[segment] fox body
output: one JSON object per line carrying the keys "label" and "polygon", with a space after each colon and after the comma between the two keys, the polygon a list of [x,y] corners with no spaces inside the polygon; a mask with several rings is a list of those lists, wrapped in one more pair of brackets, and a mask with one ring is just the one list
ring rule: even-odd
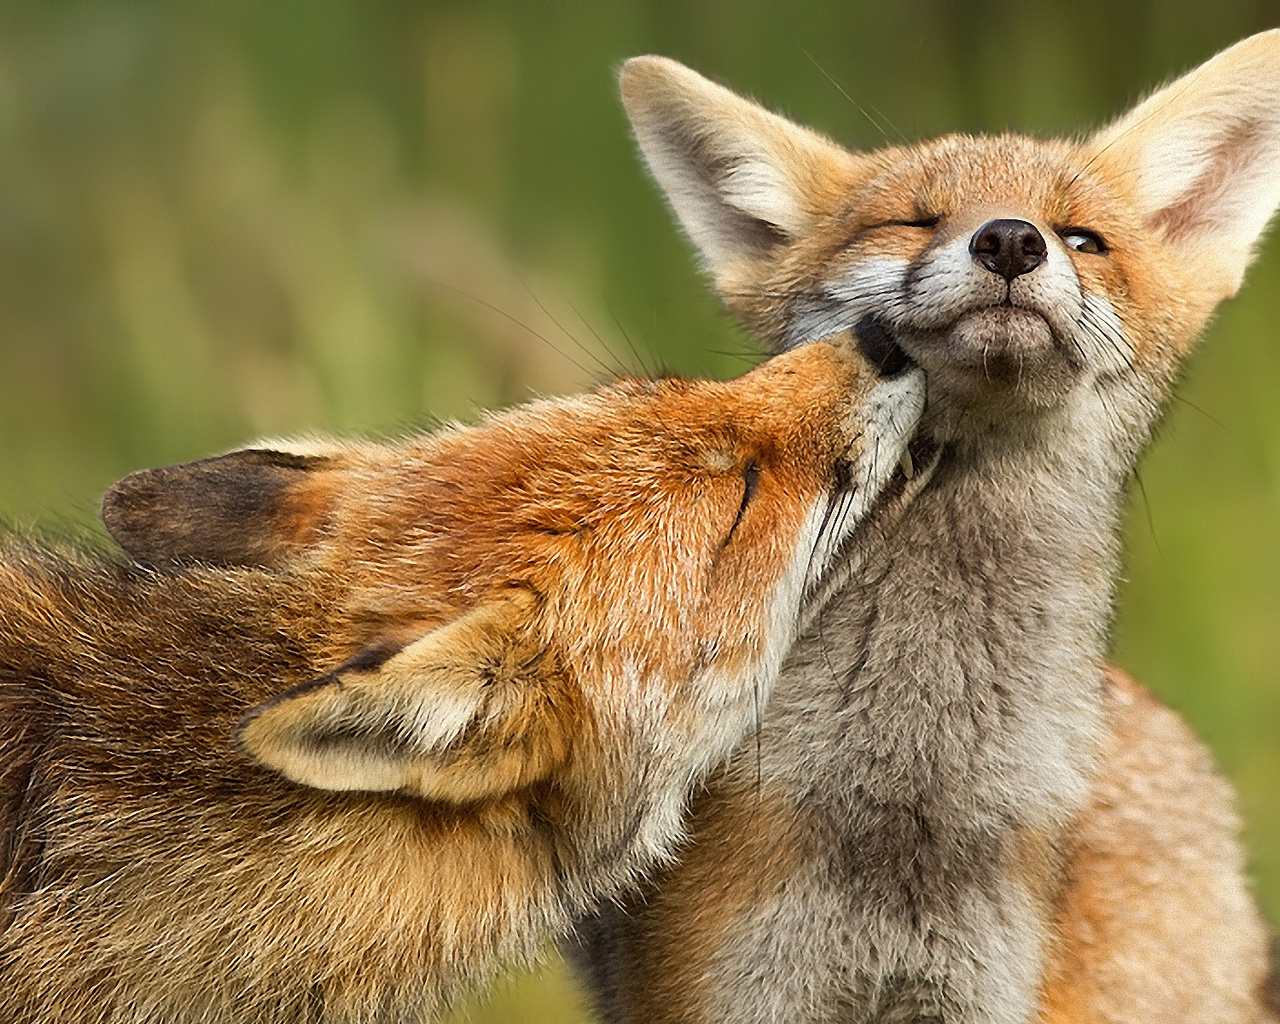
{"label": "fox body", "polygon": [[622,70],[622,94],[643,152],[731,310],[780,350],[853,326],[867,352],[889,370],[915,364],[926,370],[928,397],[921,438],[939,452],[932,480],[890,530],[871,530],[828,585],[830,603],[792,651],[760,733],[760,785],[753,742],[695,803],[690,844],[643,898],[584,927],[578,953],[610,1021],[1240,1022],[1265,1020],[1266,934],[1247,887],[1230,791],[1185,726],[1128,680],[1104,666],[1126,481],[1188,351],[1217,304],[1235,293],[1280,196],[1280,31],[1239,43],[1083,142],[956,136],[863,154],[849,152],[662,58],[636,58]]}
{"label": "fox body", "polygon": [[432,1019],[458,990],[485,981],[500,964],[526,960],[602,897],[621,892],[671,852],[689,791],[756,720],[803,611],[806,589],[867,512],[893,516],[917,485],[895,470],[925,402],[920,373],[882,382],[853,349],[826,344],[785,354],[735,381],[626,380],[588,396],[540,402],[467,427],[390,444],[317,441],[267,446],[127,477],[106,495],[104,521],[136,563],[61,552],[11,538],[0,553],[0,1013],[6,1024],[141,1024],[145,1022],[394,1022]]}

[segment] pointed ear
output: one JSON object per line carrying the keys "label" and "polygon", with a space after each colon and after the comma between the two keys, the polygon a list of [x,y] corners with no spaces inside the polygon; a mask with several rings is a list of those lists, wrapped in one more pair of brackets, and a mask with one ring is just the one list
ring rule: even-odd
{"label": "pointed ear", "polygon": [[387,647],[369,649],[326,676],[283,693],[248,712],[236,733],[241,747],[262,764],[299,783],[326,790],[407,791],[436,801],[465,802],[498,796],[546,778],[567,757],[573,706],[565,676],[532,640],[529,628],[535,600],[525,592],[485,604],[396,651]]}
{"label": "pointed ear", "polygon": [[345,465],[338,452],[303,454],[264,449],[249,449],[190,463],[135,472],[112,486],[103,498],[101,513],[106,529],[125,551],[141,562],[154,564],[177,559],[194,559],[220,565],[278,566],[296,555],[319,535],[326,523]]}
{"label": "pointed ear", "polygon": [[853,176],[857,158],[825,138],[786,120],[708,80],[675,61],[654,55],[627,60],[619,74],[622,98],[642,152],[688,235],[700,250],[722,291],[732,290],[742,263],[769,256],[779,245],[805,233],[822,211],[834,208]]}
{"label": "pointed ear", "polygon": [[1280,30],[1270,30],[1244,40],[1158,92],[1085,144],[1095,163],[1125,188],[1149,223],[1161,230],[1180,258],[1188,262],[1189,279],[1205,282],[1215,303],[1237,292],[1258,240],[1280,201]]}

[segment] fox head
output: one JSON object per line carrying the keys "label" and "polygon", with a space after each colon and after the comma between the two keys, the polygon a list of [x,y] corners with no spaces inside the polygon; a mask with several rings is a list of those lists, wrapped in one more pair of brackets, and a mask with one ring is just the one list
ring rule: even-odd
{"label": "fox head", "polygon": [[1280,196],[1280,29],[1248,38],[1150,97],[1120,119],[1083,141],[1046,142],[1018,136],[950,136],[919,144],[857,154],[775,115],[665,58],[641,56],[626,63],[621,74],[622,95],[642,151],[683,226],[700,251],[727,306],[778,350],[847,328],[856,328],[866,352],[890,369],[915,361],[929,380],[928,430],[937,440],[958,442],[1053,420],[1054,414],[1089,407],[1128,455],[1141,443],[1182,358],[1216,305],[1236,292]]}
{"label": "fox head", "polygon": [[820,343],[780,356],[735,381],[625,380],[586,396],[542,401],[494,416],[482,424],[386,444],[316,441],[262,445],[203,461],[136,473],[114,486],[104,499],[103,518],[119,544],[141,561],[161,567],[176,559],[284,573],[318,594],[322,672],[247,712],[237,734],[243,751],[298,783],[329,790],[393,791],[461,805],[549,786],[576,794],[627,787],[639,777],[661,787],[665,811],[677,810],[690,782],[730,749],[755,718],[793,636],[807,589],[867,512],[905,502],[907,482],[897,468],[924,406],[919,372],[883,382],[852,347]]}

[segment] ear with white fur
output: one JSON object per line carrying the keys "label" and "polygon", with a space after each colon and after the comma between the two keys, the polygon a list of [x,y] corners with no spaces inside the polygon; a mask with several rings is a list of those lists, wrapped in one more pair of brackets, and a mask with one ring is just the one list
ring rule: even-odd
{"label": "ear with white fur", "polygon": [[738,264],[769,255],[779,244],[805,233],[819,213],[828,207],[851,177],[856,158],[826,138],[786,120],[708,80],[675,61],[654,55],[627,60],[619,74],[622,99],[644,156],[690,238],[701,251],[722,291],[732,288]]}
{"label": "ear with white fur", "polygon": [[1237,292],[1258,240],[1280,202],[1280,30],[1270,30],[1245,39],[1155,94],[1085,144],[1095,163],[1125,187],[1150,224],[1158,228],[1189,265],[1190,277],[1207,285],[1215,302]]}
{"label": "ear with white fur", "polygon": [[257,761],[296,782],[316,788],[339,791],[405,791],[437,801],[466,802],[495,797],[546,778],[567,757],[569,712],[574,705],[565,678],[529,634],[535,599],[522,590],[484,604],[397,650],[394,644],[374,645],[323,677],[280,694],[246,713],[236,733],[240,746]]}

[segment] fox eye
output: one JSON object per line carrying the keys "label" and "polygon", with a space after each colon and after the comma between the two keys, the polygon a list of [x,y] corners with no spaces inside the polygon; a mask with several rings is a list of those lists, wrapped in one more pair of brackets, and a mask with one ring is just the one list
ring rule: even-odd
{"label": "fox eye", "polygon": [[925,229],[931,229],[937,227],[941,219],[940,215],[927,215],[915,219],[905,220],[892,220],[876,226],[884,226],[907,227]]}
{"label": "fox eye", "polygon": [[937,227],[941,219],[940,215],[929,215],[913,219],[894,219],[876,222],[866,225],[859,229],[858,234],[886,228],[901,227],[924,229],[929,230]]}
{"label": "fox eye", "polygon": [[757,492],[760,472],[758,465],[750,461],[743,469],[743,492],[739,508],[734,522],[725,541],[731,538],[742,521],[745,512],[750,502]]}
{"label": "fox eye", "polygon": [[1062,229],[1059,233],[1065,244],[1074,251],[1091,254],[1105,254],[1110,250],[1101,235],[1089,229],[1080,227],[1070,227]]}

